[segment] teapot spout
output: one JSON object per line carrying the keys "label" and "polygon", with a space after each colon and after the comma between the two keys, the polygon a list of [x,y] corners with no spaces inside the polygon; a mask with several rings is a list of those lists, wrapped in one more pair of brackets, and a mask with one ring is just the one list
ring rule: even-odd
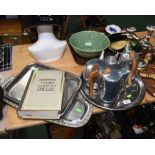
{"label": "teapot spout", "polygon": [[104,60],[104,55],[105,51],[103,50],[100,55],[99,60]]}

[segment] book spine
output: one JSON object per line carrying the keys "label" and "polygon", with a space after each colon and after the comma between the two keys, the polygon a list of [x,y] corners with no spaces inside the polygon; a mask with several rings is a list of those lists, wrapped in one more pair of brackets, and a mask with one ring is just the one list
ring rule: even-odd
{"label": "book spine", "polygon": [[64,92],[65,80],[65,72],[62,73],[61,85],[61,89],[60,87],[61,93],[59,98],[61,102],[61,109],[58,113],[60,114],[62,111],[62,105]]}
{"label": "book spine", "polygon": [[34,75],[34,70],[32,70],[32,71],[29,78],[25,89],[22,97],[21,102],[18,107],[17,111],[20,111],[24,102],[25,97],[29,88],[31,81]]}

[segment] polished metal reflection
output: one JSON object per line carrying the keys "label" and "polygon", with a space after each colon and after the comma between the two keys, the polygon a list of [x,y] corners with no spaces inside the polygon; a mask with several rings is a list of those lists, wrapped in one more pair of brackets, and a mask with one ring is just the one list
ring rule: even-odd
{"label": "polished metal reflection", "polygon": [[119,53],[115,54],[117,55],[112,55],[105,57],[105,62],[110,65],[114,65],[118,63],[118,59]]}
{"label": "polished metal reflection", "polygon": [[[128,52],[124,51],[124,53],[122,53],[119,58],[118,55],[112,56],[110,56],[106,61],[106,57],[103,56],[104,52],[102,54],[102,58],[96,59],[92,59],[87,62],[86,65],[85,69],[82,75],[83,85],[82,83],[81,92],[82,94],[85,98],[87,100],[91,103],[101,108],[115,110],[123,110],[133,106],[137,104],[143,99],[145,90],[145,87],[141,78],[137,75],[132,80],[132,84],[131,86],[127,86],[128,76],[130,72],[131,65],[130,58]],[[102,74],[102,80],[99,81],[101,82],[94,81],[94,92],[93,96],[90,96],[88,86],[89,88],[88,82],[88,78],[92,68],[93,68],[94,63],[99,65],[99,72],[101,76]],[[104,72],[105,68],[110,68],[111,70],[112,71],[108,74],[104,74]],[[135,55],[135,60],[137,60],[139,55],[135,54]],[[129,49],[130,45],[127,45],[126,49]]]}
{"label": "polished metal reflection", "polygon": [[[123,68],[120,64],[122,63],[118,63],[118,55],[114,55],[116,56],[109,56],[109,58],[107,61],[106,58],[103,60],[104,57],[102,55],[102,59],[92,59],[86,63],[86,68],[84,72],[83,73],[83,77],[82,75],[83,81],[82,90],[87,96],[89,99],[88,86],[88,77],[94,64],[98,64],[99,66],[99,71],[102,76],[102,79],[97,85],[95,81],[94,85],[94,92],[95,92],[96,88],[95,89],[96,85],[99,87],[98,90],[100,92],[96,93],[93,94],[95,95],[91,98],[94,100],[102,100],[102,101],[107,103],[111,103],[115,100],[116,100],[121,87],[121,81],[122,79],[126,79],[130,71],[129,69],[124,69],[124,65]],[[104,75],[103,72],[105,68],[109,68],[107,67],[111,68],[111,73],[109,74]]]}
{"label": "polished metal reflection", "polygon": [[[130,87],[122,89],[119,94],[117,99],[109,104],[108,102],[108,104],[102,100],[101,100],[98,98],[93,99],[91,98],[81,89],[81,93],[85,98],[87,101],[98,107],[109,110],[113,110],[116,111],[129,109],[135,106],[140,104],[140,103],[144,97],[146,88],[141,78],[137,75],[136,76],[133,80],[133,85]],[[125,103],[124,101],[128,100],[127,95],[132,93],[132,95],[133,95],[130,103]]]}

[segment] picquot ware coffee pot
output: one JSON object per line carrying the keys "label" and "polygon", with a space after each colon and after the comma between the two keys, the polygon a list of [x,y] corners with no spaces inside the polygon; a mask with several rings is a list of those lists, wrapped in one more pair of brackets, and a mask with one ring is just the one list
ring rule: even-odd
{"label": "picquot ware coffee pot", "polygon": [[135,77],[137,73],[138,55],[133,49],[132,50],[130,46],[129,43],[121,54],[117,54],[113,56],[109,56],[105,57],[104,54],[104,50],[101,54],[99,59],[95,58],[90,60],[86,63],[86,66],[84,71],[82,75],[83,83],[81,90],[82,94],[86,97],[85,98],[90,100],[93,102],[98,102],[101,104],[111,104],[117,101],[120,96],[125,99],[127,95],[127,88],[132,86],[132,82]]}

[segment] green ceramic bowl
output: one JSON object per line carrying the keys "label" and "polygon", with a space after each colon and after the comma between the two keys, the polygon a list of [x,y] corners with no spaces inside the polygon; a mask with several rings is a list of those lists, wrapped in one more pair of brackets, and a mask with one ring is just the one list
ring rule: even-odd
{"label": "green ceramic bowl", "polygon": [[110,41],[107,36],[99,32],[93,31],[82,31],[77,33],[76,33],[72,35],[69,39],[69,42],[70,44],[73,48],[76,53],[80,56],[85,58],[89,58],[98,57],[102,51],[108,47],[110,43]]}

